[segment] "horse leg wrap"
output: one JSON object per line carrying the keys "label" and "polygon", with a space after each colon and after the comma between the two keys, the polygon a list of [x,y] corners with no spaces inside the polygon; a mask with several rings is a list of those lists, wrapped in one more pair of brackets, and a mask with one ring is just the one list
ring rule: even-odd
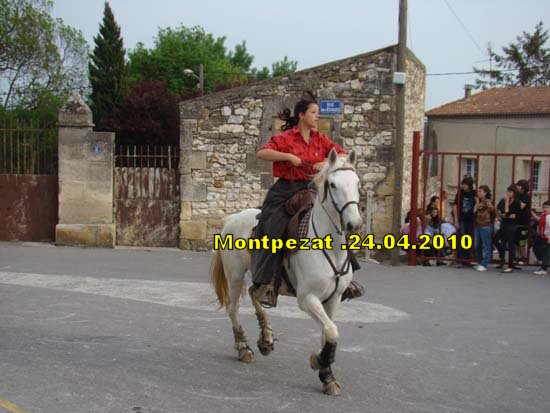
{"label": "horse leg wrap", "polygon": [[318,357],[319,365],[321,366],[320,375],[322,371],[326,368],[330,369],[330,365],[334,363],[337,343],[331,343],[327,341]]}
{"label": "horse leg wrap", "polygon": [[320,369],[319,374],[319,378],[322,383],[326,385],[327,384],[336,381],[336,380],[330,367],[329,365],[329,367],[325,367]]}
{"label": "horse leg wrap", "polygon": [[233,328],[234,337],[235,341],[235,349],[240,351],[242,349],[248,349],[252,351],[248,345],[247,343],[247,339],[245,335],[244,331],[240,325],[237,329]]}
{"label": "horse leg wrap", "polygon": [[[260,314],[256,313],[256,317],[257,317],[260,328],[260,337],[257,343],[259,349],[262,355],[268,355],[274,348],[272,333],[272,329],[268,324],[266,318]],[[266,332],[271,332],[266,339]],[[269,340],[269,336],[271,336],[271,341]]]}

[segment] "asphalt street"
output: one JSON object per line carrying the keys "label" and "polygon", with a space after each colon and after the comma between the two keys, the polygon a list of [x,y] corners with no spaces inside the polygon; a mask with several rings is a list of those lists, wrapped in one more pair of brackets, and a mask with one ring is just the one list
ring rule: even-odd
{"label": "asphalt street", "polygon": [[[222,412],[484,412],[550,412],[550,277],[534,276],[528,270],[502,275],[494,269],[484,273],[447,267],[394,267],[365,263],[355,277],[368,288],[365,297],[340,305],[337,320],[340,336],[334,371],[342,386],[342,397],[323,396],[316,373],[309,368],[309,353],[320,346],[320,328],[297,308],[295,301],[285,297],[270,314],[276,340],[274,353],[265,358],[256,350],[256,362],[247,365],[237,361],[229,318],[217,308],[209,281],[210,253],[193,253],[167,249],[85,249],[36,244],[0,244],[0,412],[139,413]],[[259,330],[248,299],[242,303],[242,324],[254,350]]]}

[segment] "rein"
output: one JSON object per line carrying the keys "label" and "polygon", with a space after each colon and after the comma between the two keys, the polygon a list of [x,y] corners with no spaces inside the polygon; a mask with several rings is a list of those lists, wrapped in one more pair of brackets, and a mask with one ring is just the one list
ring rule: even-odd
{"label": "rein", "polygon": [[[327,216],[339,235],[344,235],[343,211],[349,206],[354,204],[359,205],[359,202],[355,201],[349,201],[341,208],[339,208],[334,198],[327,180],[324,181],[324,196],[321,202],[321,205]],[[338,269],[328,254],[325,249],[321,249],[322,253],[334,272],[333,274],[336,278],[335,283],[335,288],[328,298],[321,302],[324,304],[329,301],[334,295],[338,289],[340,277],[341,277],[348,272],[351,264],[349,252],[343,264],[339,270]],[[330,196],[333,206],[338,213],[340,218],[340,230],[336,225],[324,205],[327,197],[327,191]],[[319,238],[318,232],[317,232],[314,220],[314,215],[312,214],[311,218],[312,222],[312,226],[316,237]],[[350,170],[354,171],[354,169],[350,167],[343,167],[330,172],[333,173],[342,170]]]}

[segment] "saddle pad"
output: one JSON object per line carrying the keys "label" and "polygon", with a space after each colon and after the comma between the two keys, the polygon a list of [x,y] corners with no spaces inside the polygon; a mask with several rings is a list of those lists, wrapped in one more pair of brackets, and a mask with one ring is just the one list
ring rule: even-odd
{"label": "saddle pad", "polygon": [[312,209],[310,207],[304,215],[300,221],[297,234],[299,238],[306,238],[308,234],[310,216],[311,216]]}

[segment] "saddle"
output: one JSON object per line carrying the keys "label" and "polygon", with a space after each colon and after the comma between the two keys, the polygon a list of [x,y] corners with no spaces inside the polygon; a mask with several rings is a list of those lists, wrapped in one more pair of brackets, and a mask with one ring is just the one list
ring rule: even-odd
{"label": "saddle", "polygon": [[[313,205],[317,192],[312,189],[302,189],[294,194],[291,198],[287,200],[284,206],[287,213],[292,216],[287,226],[285,236],[286,239],[298,239],[307,237],[310,217]],[[277,303],[278,295],[282,295],[296,297],[296,292],[289,279],[284,264],[279,268],[275,269],[275,274],[265,294],[260,300],[260,304],[266,308],[276,307]],[[343,294],[341,300],[350,300],[364,295],[364,288],[356,282],[354,280]],[[355,271],[358,267],[356,258],[352,255],[352,265]],[[284,253],[286,258],[296,250],[286,250]],[[250,237],[253,238],[255,235],[256,226],[252,230]]]}

